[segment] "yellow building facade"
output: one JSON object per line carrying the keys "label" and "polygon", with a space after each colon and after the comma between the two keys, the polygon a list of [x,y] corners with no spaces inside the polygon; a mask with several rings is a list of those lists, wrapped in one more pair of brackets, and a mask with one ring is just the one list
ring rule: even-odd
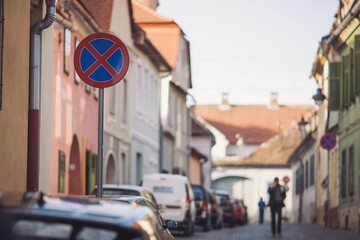
{"label": "yellow building facade", "polygon": [[0,96],[2,101],[0,112],[0,190],[15,190],[22,191],[26,190],[27,156],[28,132],[29,75],[30,17],[30,1],[16,0],[4,0],[4,9],[3,40],[3,56],[1,60],[3,68],[2,81],[2,92]]}

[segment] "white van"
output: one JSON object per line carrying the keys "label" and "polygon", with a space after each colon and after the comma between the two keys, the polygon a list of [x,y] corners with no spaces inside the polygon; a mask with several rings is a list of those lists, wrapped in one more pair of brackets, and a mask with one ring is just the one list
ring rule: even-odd
{"label": "white van", "polygon": [[142,177],[141,185],[148,188],[152,192],[156,199],[156,200],[160,207],[160,213],[164,219],[170,219],[174,220],[178,222],[178,229],[184,232],[185,235],[190,236],[193,234],[195,221],[196,211],[195,203],[192,189],[187,177],[181,175],[171,174],[147,174]]}

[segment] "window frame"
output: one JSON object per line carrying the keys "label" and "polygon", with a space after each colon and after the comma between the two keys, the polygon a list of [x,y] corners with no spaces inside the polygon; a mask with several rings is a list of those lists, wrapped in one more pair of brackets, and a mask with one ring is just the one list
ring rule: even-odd
{"label": "window frame", "polygon": [[348,192],[349,196],[354,196],[355,192],[355,175],[354,154],[354,145],[350,146],[348,152],[349,152],[348,166],[348,173],[347,175],[348,177],[347,182],[348,180],[347,186],[348,184]]}
{"label": "window frame", "polygon": [[310,164],[309,168],[310,170],[309,179],[310,177],[309,182],[309,186],[313,186],[315,183],[315,156],[314,154],[310,156]]}
{"label": "window frame", "polygon": [[347,161],[346,157],[347,157],[346,153],[346,149],[344,149],[341,153],[341,173],[340,180],[340,194],[342,198],[345,198],[346,196],[346,184],[347,186],[346,169]]}
{"label": "window frame", "polygon": [[[64,28],[64,38],[63,45],[64,43],[63,50],[63,70],[66,75],[68,75],[70,74],[70,70],[71,50],[71,33],[70,29],[66,28]],[[68,39],[67,40],[67,35],[70,38]],[[68,50],[68,56],[67,54],[67,50]],[[67,49],[68,47],[69,49]]]}
{"label": "window frame", "polygon": [[[77,73],[75,69],[74,70],[74,80],[75,84],[79,85],[81,80],[81,79]],[[74,39],[74,49],[78,48],[77,47],[80,43],[79,39],[76,37]]]}
{"label": "window frame", "polygon": [[123,79],[122,82],[122,113],[121,111],[122,122],[125,123],[127,122],[127,116],[128,112],[127,106],[128,84],[126,79]]}
{"label": "window frame", "polygon": [[116,86],[111,86],[109,89],[109,113],[113,116],[115,116],[116,112]]}
{"label": "window frame", "polygon": [[61,193],[65,193],[66,179],[66,156],[64,151],[60,150],[58,152],[58,192]]}

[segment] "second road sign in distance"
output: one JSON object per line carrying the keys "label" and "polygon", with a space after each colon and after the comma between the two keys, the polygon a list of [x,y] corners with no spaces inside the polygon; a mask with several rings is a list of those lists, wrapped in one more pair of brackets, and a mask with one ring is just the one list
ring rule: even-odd
{"label": "second road sign in distance", "polygon": [[283,179],[283,181],[286,185],[290,180],[288,176],[284,176]]}
{"label": "second road sign in distance", "polygon": [[333,135],[329,133],[325,133],[327,134],[324,134],[320,140],[320,143],[321,147],[329,151],[335,147],[336,143],[336,137]]}
{"label": "second road sign in distance", "polygon": [[112,86],[122,80],[128,70],[129,62],[129,55],[125,45],[122,41],[113,35],[106,33],[96,33],[91,35],[90,35],[83,39],[75,50],[74,61],[75,69],[80,78],[86,83],[94,87],[103,88]]}

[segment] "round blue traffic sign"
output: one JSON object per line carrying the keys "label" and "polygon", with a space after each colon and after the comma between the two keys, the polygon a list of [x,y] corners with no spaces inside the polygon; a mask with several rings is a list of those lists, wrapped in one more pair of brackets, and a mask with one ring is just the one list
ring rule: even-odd
{"label": "round blue traffic sign", "polygon": [[323,135],[321,139],[320,138],[320,143],[321,147],[329,151],[335,147],[336,145],[336,137],[333,135],[328,133],[324,135]]}
{"label": "round blue traffic sign", "polygon": [[119,38],[107,33],[95,33],[83,39],[75,50],[74,61],[75,69],[81,79],[89,85],[100,88],[109,87],[117,83],[122,80],[128,70],[129,62],[129,55],[125,45]]}

